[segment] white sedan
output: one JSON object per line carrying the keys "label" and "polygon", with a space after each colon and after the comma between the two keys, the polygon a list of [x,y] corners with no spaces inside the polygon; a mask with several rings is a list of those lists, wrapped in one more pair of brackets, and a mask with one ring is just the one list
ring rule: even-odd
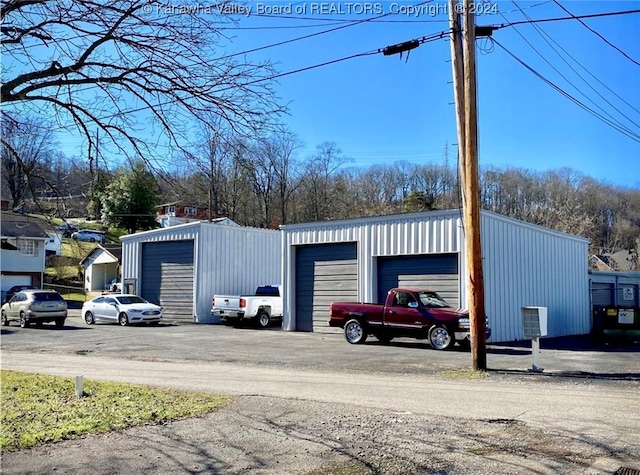
{"label": "white sedan", "polygon": [[118,322],[121,326],[125,326],[131,323],[146,323],[155,324],[159,323],[162,317],[162,307],[151,303],[138,296],[129,294],[115,294],[113,295],[102,295],[84,303],[82,307],[82,316],[87,324],[93,324],[98,321],[111,322]]}

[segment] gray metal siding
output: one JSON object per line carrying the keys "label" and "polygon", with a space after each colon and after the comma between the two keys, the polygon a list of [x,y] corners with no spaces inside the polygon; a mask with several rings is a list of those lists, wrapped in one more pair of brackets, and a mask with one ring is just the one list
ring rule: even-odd
{"label": "gray metal siding", "polygon": [[142,258],[142,246],[146,243],[183,241],[188,240],[194,241],[195,250],[194,273],[194,286],[189,305],[198,323],[212,323],[216,321],[210,314],[212,296],[216,293],[232,294],[251,293],[259,284],[282,284],[281,231],[235,226],[222,225],[215,223],[195,222],[162,229],[138,233],[122,237],[123,246],[122,269],[122,279],[136,282],[135,292],[141,292]]}
{"label": "gray metal siding", "polygon": [[[520,308],[527,306],[548,307],[548,336],[587,334],[591,329],[591,314],[589,306],[588,257],[588,240],[508,218],[492,213],[482,212],[481,228],[485,293],[485,309],[491,325],[493,342],[524,339]],[[466,281],[462,288],[466,291]]]}
{"label": "gray metal siding", "polygon": [[394,287],[419,287],[428,288],[437,292],[454,307],[459,307],[459,283],[457,254],[436,254],[434,255],[423,255],[388,257],[378,257],[378,302],[384,302],[388,290]]}
{"label": "gray metal siding", "polygon": [[163,319],[193,322],[194,254],[194,240],[187,241],[154,242],[142,244],[142,261],[141,296],[151,302],[159,304],[163,307]]}
{"label": "gray metal siding", "polygon": [[357,287],[358,282],[357,263],[357,247],[355,243],[342,243],[336,244],[305,246],[298,247],[296,253],[296,280],[295,284],[296,318],[296,330],[301,331],[311,331],[327,327],[329,304],[334,301],[357,301],[358,296]]}
{"label": "gray metal siding", "polygon": [[212,323],[218,321],[210,313],[213,294],[227,294],[236,295],[253,293],[259,285],[282,285],[281,231],[203,223],[197,244],[197,280],[195,292],[197,323]]}
{"label": "gray metal siding", "polygon": [[[485,306],[493,331],[492,342],[522,339],[521,306],[544,306],[548,308],[550,334],[556,336],[588,333],[591,328],[588,273],[588,240],[489,212],[481,211],[481,226],[485,290]],[[284,330],[296,330],[296,248],[300,246],[354,241],[358,243],[358,300],[373,301],[378,300],[377,267],[379,257],[456,253],[461,264],[466,260],[460,210],[441,211],[292,225],[283,226],[283,276],[285,288],[285,318],[283,324]],[[468,309],[467,273],[465,265],[459,265],[460,307]]]}
{"label": "gray metal siding", "polygon": [[610,283],[591,282],[591,302],[592,306],[609,306],[614,305],[614,284]]}

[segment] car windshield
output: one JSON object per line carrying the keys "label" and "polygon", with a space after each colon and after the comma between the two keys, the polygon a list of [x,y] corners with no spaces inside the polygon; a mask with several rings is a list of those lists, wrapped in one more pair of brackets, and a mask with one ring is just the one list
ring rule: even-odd
{"label": "car windshield", "polygon": [[49,301],[62,301],[63,299],[60,294],[51,292],[47,292],[45,293],[34,293],[34,300],[38,302]]}
{"label": "car windshield", "polygon": [[119,301],[119,303],[124,305],[131,304],[148,303],[148,302],[140,297],[136,296],[120,296],[115,298]]}
{"label": "car windshield", "polygon": [[419,292],[419,298],[423,306],[430,308],[444,308],[451,306],[435,292]]}

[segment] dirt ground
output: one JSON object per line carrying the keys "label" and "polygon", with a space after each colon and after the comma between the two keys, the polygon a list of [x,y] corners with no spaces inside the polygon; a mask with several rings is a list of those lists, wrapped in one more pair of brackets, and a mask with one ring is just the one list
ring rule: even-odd
{"label": "dirt ground", "polygon": [[258,474],[532,474],[612,474],[622,466],[616,460],[628,460],[640,469],[637,447],[606,446],[577,434],[570,436],[534,427],[514,419],[475,419],[439,417],[435,408],[432,415],[397,413],[344,404],[334,404],[256,396],[236,397],[229,406],[206,416],[159,425],[147,425],[99,436],[90,436],[42,446],[26,451],[2,454],[1,464],[2,474],[119,474],[123,473]]}

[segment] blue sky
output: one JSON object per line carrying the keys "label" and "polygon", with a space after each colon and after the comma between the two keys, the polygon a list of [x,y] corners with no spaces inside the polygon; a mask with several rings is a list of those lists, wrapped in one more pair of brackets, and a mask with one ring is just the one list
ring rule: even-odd
{"label": "blue sky", "polygon": [[[456,158],[456,132],[451,79],[450,42],[439,40],[421,45],[406,57],[376,55],[362,57],[280,78],[277,90],[283,102],[289,103],[290,115],[284,120],[305,144],[302,155],[314,153],[315,146],[324,141],[334,141],[356,165],[387,164],[403,159],[414,163],[443,162],[445,147],[448,143],[450,163]],[[568,166],[600,180],[633,188],[640,187],[640,143],[611,128],[559,94],[498,47],[482,41],[478,53],[479,140],[481,166],[520,167],[538,171]],[[538,31],[529,24],[499,29],[493,35],[504,47],[578,100],[640,135],[640,72],[640,68],[576,20],[537,24],[569,64],[556,54]],[[393,15],[383,18],[394,22],[373,21],[246,55],[249,60],[273,60],[282,73],[447,30],[446,13],[432,16]],[[224,31],[232,37],[226,52],[238,52],[331,28],[329,19],[363,19],[373,15],[304,15],[307,20],[293,14],[293,18],[239,17],[238,28]],[[584,19],[587,24],[640,64],[640,14]],[[477,16],[477,25],[498,24],[526,20],[518,6],[533,19],[568,16],[554,2],[542,1],[497,1],[498,15]],[[561,3],[575,15],[640,9],[640,2],[566,1]],[[267,5],[309,5],[314,2],[262,2]],[[385,13],[391,9],[392,1],[379,3]],[[262,27],[285,27],[319,25],[320,27],[268,29]]]}
{"label": "blue sky", "polygon": [[[300,158],[314,154],[317,145],[326,141],[335,142],[355,167],[394,163],[402,160],[414,163],[443,163],[447,146],[450,166],[456,159],[456,128],[445,0],[432,0],[428,5],[432,14],[410,15],[401,13],[244,55],[251,62],[270,60],[281,74],[445,31],[445,38],[426,43],[404,56],[368,55],[279,78],[275,88],[282,103],[288,104],[290,113],[282,119],[304,144]],[[477,59],[478,75],[480,166],[524,168],[541,171],[569,166],[596,179],[625,187],[640,188],[640,138],[630,138],[589,114],[536,77],[498,46],[479,39]],[[624,56],[574,19],[537,24],[553,46],[530,24],[501,28],[492,35],[498,42],[539,73],[589,107],[640,136],[640,66]],[[255,13],[258,6],[291,9],[292,14],[236,16],[237,23],[221,31],[227,39],[221,39],[220,56],[237,53],[329,29],[351,21],[366,20],[378,14],[312,14],[322,3],[309,1],[250,0],[247,4]],[[477,25],[499,25],[526,20],[524,13],[535,20],[569,16],[556,4],[550,0],[512,1],[498,0],[487,14],[476,16]],[[584,19],[584,22],[640,64],[640,13],[626,15]],[[575,15],[640,9],[640,1],[562,1],[562,5]],[[60,132],[57,137],[66,156],[84,157],[87,153],[84,139]],[[414,2],[348,2],[354,10],[372,9],[383,13],[418,4]],[[322,7],[347,12],[348,3],[324,2]],[[114,168],[119,158],[105,151]],[[306,14],[296,14],[296,9],[306,9]]]}

